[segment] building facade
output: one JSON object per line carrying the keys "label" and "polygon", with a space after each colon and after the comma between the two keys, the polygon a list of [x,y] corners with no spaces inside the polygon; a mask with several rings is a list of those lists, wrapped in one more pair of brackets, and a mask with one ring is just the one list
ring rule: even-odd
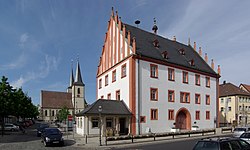
{"label": "building facade", "polygon": [[69,110],[70,115],[74,115],[73,116],[83,110],[87,104],[86,105],[85,94],[85,85],[82,80],[81,74],[79,60],[77,63],[75,80],[73,74],[73,69],[71,70],[69,87],[68,87],[66,92],[50,91],[41,90],[40,107],[40,112],[39,119],[49,122],[57,120],[57,115],[60,110],[65,107]]}
{"label": "building facade", "polygon": [[[196,42],[192,48],[189,41],[188,45],[177,42],[175,36],[172,41],[157,34],[158,27],[154,24],[152,33],[124,23],[118,17],[118,13],[114,14],[112,10],[104,43],[97,71],[97,99],[110,99],[123,100],[132,113],[130,124],[130,132],[133,134],[141,134],[149,132],[167,132],[174,128],[189,130],[194,126],[201,128],[212,128],[216,126],[218,111],[218,95],[219,79],[220,75],[214,71],[214,64],[212,59],[211,66],[208,65],[207,53],[204,59],[202,57],[202,50],[196,51]],[[218,73],[220,69],[218,65]]]}
{"label": "building facade", "polygon": [[235,126],[240,125],[240,126],[244,126],[250,123],[250,93],[242,88],[235,85],[231,83],[227,83],[225,82],[219,86],[219,98],[220,118],[220,125],[223,126],[231,126],[231,125]]}

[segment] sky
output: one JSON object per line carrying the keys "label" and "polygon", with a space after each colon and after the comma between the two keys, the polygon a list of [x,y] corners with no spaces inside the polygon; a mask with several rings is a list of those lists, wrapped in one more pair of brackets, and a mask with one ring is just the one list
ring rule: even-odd
{"label": "sky", "polygon": [[134,20],[141,20],[139,28],[147,31],[152,32],[153,22],[153,18],[156,18],[158,28],[158,34],[171,40],[174,35],[180,43],[187,44],[189,36],[191,40],[191,46],[195,41],[198,47],[202,47],[203,54],[208,53],[209,63],[213,58],[217,70],[217,65],[221,65],[221,73],[220,84],[224,81],[230,82],[238,86],[240,83],[250,84],[250,67],[246,67],[250,64],[250,48],[248,44],[250,43],[250,0],[212,0],[206,1],[194,0],[108,0],[0,0],[0,76],[6,76],[10,84],[15,88],[21,88],[31,97],[34,104],[39,104],[41,90],[58,91],[66,91],[70,80],[71,63],[73,60],[73,68],[75,73],[77,58],[79,58],[82,76],[85,87],[86,99],[89,104],[96,100],[96,79],[97,67],[101,53],[112,6],[123,22],[134,26]]}

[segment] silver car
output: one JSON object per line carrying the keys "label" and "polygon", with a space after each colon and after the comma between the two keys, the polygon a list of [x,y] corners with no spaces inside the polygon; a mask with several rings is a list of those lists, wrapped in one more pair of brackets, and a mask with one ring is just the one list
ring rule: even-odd
{"label": "silver car", "polygon": [[4,130],[7,131],[18,131],[19,129],[19,127],[13,124],[6,123],[4,126]]}
{"label": "silver car", "polygon": [[250,132],[247,132],[243,133],[240,137],[240,139],[244,140],[250,144]]}
{"label": "silver car", "polygon": [[233,132],[233,136],[235,137],[239,137],[244,133],[248,131],[250,131],[250,127],[236,127]]}

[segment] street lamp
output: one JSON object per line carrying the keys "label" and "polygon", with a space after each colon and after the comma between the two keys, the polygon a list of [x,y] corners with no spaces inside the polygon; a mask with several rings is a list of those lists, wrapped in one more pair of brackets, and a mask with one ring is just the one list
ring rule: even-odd
{"label": "street lamp", "polygon": [[98,107],[99,117],[99,136],[100,146],[102,146],[101,139],[101,121],[102,123],[101,118],[102,106],[100,106]]}

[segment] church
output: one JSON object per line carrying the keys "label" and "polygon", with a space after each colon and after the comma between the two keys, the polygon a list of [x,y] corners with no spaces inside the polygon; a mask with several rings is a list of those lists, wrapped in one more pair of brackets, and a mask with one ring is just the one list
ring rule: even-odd
{"label": "church", "polygon": [[59,111],[60,110],[65,107],[69,110],[70,115],[73,115],[83,110],[87,104],[86,105],[85,94],[85,84],[84,84],[82,79],[80,67],[79,60],[77,62],[75,78],[74,79],[73,69],[73,65],[71,68],[70,78],[69,87],[68,87],[66,92],[56,91],[51,91],[41,90],[40,109],[40,114],[39,119],[43,120],[47,122],[52,122],[58,119],[57,115]]}

